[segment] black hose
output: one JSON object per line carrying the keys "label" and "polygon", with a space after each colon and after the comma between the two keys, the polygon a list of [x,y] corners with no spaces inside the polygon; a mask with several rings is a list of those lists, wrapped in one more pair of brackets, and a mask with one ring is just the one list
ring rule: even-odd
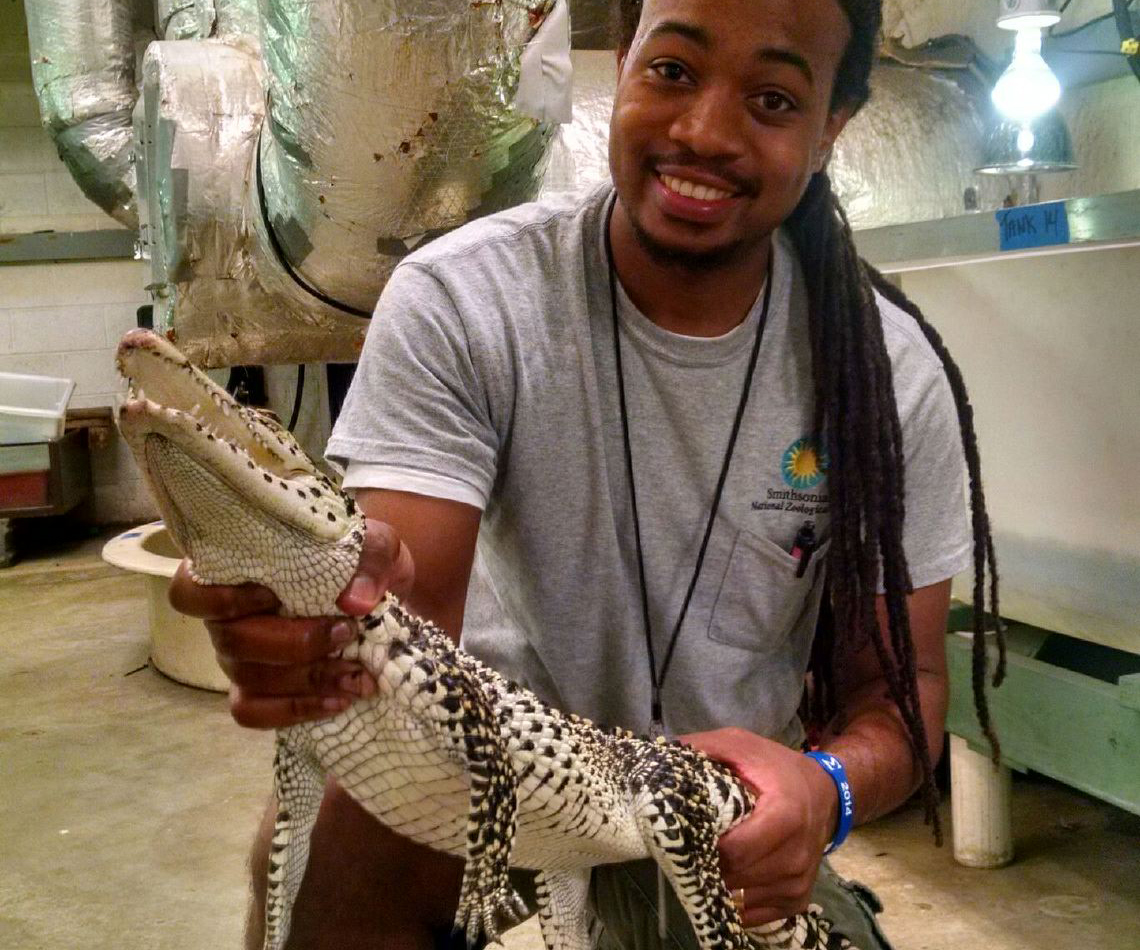
{"label": "black hose", "polygon": [[276,259],[294,283],[318,300],[344,313],[370,320],[372,314],[339,301],[321,291],[307,282],[292,266],[274,228],[267,204],[261,166],[261,145],[260,136],[255,147],[255,178],[259,209],[269,242],[271,248]]}
{"label": "black hose", "polygon": [[298,364],[297,371],[297,376],[293,406],[289,422],[287,427],[290,432],[294,431],[298,421],[301,408],[305,377],[305,364]]}

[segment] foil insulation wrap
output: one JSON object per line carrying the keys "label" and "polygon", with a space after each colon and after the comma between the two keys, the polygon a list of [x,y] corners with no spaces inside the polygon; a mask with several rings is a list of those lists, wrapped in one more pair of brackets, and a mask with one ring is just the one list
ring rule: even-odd
{"label": "foil insulation wrap", "polygon": [[244,42],[255,45],[259,42],[260,22],[257,0],[157,0],[155,5],[156,31],[159,37],[166,40],[221,38],[240,39]]}
{"label": "foil insulation wrap", "polygon": [[368,321],[345,315],[311,297],[281,267],[262,224],[256,186],[256,149],[264,118],[264,78],[259,57],[243,46],[217,41],[152,42],[143,61],[143,91],[135,122],[141,166],[146,184],[142,204],[146,225],[143,232],[151,263],[156,327],[169,334],[192,360],[208,368],[236,364],[355,359]]}
{"label": "foil insulation wrap", "polygon": [[216,14],[213,0],[157,0],[155,5],[156,13],[156,31],[161,38],[172,41],[177,40],[204,39],[212,36],[215,28]]}
{"label": "foil insulation wrap", "polygon": [[996,187],[981,183],[974,170],[981,162],[984,124],[977,105],[956,83],[937,74],[883,63],[875,67],[871,80],[872,98],[852,120],[837,140],[829,169],[835,190],[848,215],[852,228],[866,228],[959,215],[964,212],[964,193],[970,186],[983,193]]}
{"label": "foil insulation wrap", "polygon": [[575,50],[612,50],[615,45],[615,34],[618,5],[614,0],[571,0],[570,6],[571,16],[571,33],[572,45]]}
{"label": "foil insulation wrap", "polygon": [[131,113],[136,99],[133,7],[121,0],[28,0],[26,9],[33,80],[43,122],[68,169],[87,197],[121,223],[134,229],[138,223],[134,194],[136,178],[131,158]]}
{"label": "foil insulation wrap", "polygon": [[369,314],[392,268],[418,244],[481,215],[534,198],[541,182],[552,126],[521,114],[512,106],[523,48],[554,5],[536,0],[333,0],[316,5],[306,0],[265,0],[262,40],[268,78],[269,108],[260,154],[266,217],[288,265],[305,285],[356,313]]}
{"label": "foil insulation wrap", "polygon": [[609,178],[608,146],[609,126],[612,109],[617,70],[616,56],[613,51],[576,50],[570,55],[573,66],[573,117],[571,122],[558,127],[551,149],[550,159],[542,186],[542,195],[582,191]]}

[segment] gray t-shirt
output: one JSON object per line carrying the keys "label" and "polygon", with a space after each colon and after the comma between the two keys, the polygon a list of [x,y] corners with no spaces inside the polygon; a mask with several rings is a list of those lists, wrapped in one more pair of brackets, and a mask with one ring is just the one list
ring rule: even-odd
{"label": "gray t-shirt", "polygon": [[[483,508],[479,552],[504,617],[500,623],[465,623],[463,647],[560,707],[605,723],[645,731],[650,719],[650,680],[618,401],[603,224],[608,187],[584,197],[518,207],[480,220],[434,241],[398,266],[380,298],[351,391],[328,446],[328,456],[349,463],[346,486],[391,488],[458,500]],[[803,736],[796,713],[820,599],[829,530],[826,461],[811,442],[812,392],[804,281],[790,243],[777,234],[770,308],[749,400],[704,562],[662,691],[666,725],[671,734],[735,725],[794,745]],[[763,292],[744,323],[718,339],[683,337],[655,326],[621,293],[619,308],[631,442],[656,655],[659,667],[694,568],[757,328]],[[916,588],[949,578],[969,564],[970,538],[965,512],[963,459],[956,413],[942,366],[911,317],[879,298],[893,371],[906,459],[905,549]],[[790,550],[806,520],[823,542],[802,578]]]}

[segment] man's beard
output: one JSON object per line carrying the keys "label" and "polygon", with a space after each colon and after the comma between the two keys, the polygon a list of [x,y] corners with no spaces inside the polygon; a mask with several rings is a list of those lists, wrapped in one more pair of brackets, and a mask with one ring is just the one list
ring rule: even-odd
{"label": "man's beard", "polygon": [[760,240],[740,239],[720,247],[702,251],[672,247],[659,242],[648,233],[634,216],[626,214],[640,247],[656,264],[697,274],[726,269],[747,260],[762,244]]}

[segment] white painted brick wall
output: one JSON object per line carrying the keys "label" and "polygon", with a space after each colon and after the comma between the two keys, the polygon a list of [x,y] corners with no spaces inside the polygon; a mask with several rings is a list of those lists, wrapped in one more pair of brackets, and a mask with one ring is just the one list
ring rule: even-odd
{"label": "white painted brick wall", "polygon": [[[111,261],[0,266],[0,371],[37,374],[73,379],[77,385],[70,404],[72,408],[112,406],[123,388],[114,366],[114,350],[122,334],[136,325],[136,309],[149,301],[143,286],[147,273],[144,263],[133,261]],[[142,522],[158,516],[133,459],[116,432],[106,447],[92,451],[94,497],[89,516],[97,523]]]}
{"label": "white painted brick wall", "polygon": [[36,126],[8,128],[0,127],[0,174],[4,175],[24,173],[43,173],[45,168],[50,168],[56,156],[47,135],[35,135],[29,134],[33,129],[38,127],[38,122]]}
{"label": "white painted brick wall", "polygon": [[30,81],[0,81],[0,127],[9,128],[40,128],[38,104]]}

